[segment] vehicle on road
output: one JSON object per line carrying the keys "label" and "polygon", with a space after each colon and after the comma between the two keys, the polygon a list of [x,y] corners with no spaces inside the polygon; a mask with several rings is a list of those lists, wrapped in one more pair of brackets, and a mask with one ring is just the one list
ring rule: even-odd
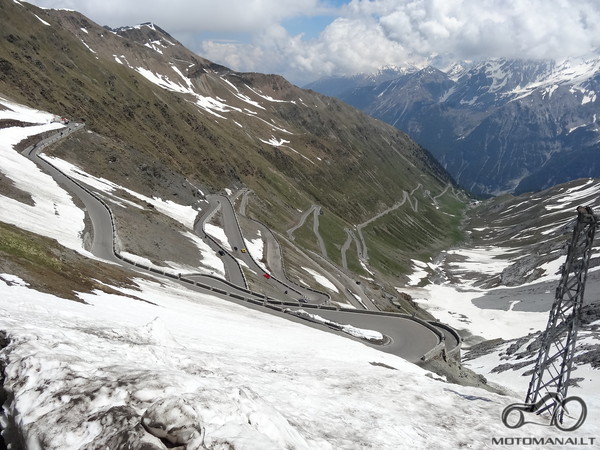
{"label": "vehicle on road", "polygon": [[246,249],[244,248],[242,248],[241,251],[242,253],[246,253]]}
{"label": "vehicle on road", "polygon": [[220,256],[224,256],[225,254],[226,253],[222,250],[219,250],[218,253]]}
{"label": "vehicle on road", "polygon": [[308,300],[305,298],[298,298],[298,301],[302,303],[308,303]]}

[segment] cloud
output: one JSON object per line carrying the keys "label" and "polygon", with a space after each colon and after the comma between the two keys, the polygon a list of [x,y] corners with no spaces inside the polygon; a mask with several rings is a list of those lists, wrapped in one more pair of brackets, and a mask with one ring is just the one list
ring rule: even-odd
{"label": "cloud", "polygon": [[252,43],[234,43],[206,40],[196,51],[208,59],[219,62],[236,70],[279,73],[300,85],[322,76],[363,71],[373,71],[391,62],[405,60],[408,56],[406,50],[386,37],[381,27],[369,21],[338,18],[325,29],[317,39],[305,40],[301,34],[292,36],[281,25],[274,25],[255,35]]}
{"label": "cloud", "polygon": [[[422,64],[433,54],[448,58],[476,60],[491,57],[562,59],[598,51],[600,47],[600,11],[597,0],[350,0],[232,0],[170,0],[147,0],[142,7],[134,0],[33,0],[40,5],[77,9],[99,23],[114,26],[153,21],[200,55],[236,70],[280,73],[299,85],[326,75],[349,74],[365,71],[370,72],[384,65]],[[300,17],[329,17],[335,10],[336,14],[319,34],[292,34],[285,29],[286,21]],[[208,32],[235,33],[234,40],[207,39],[204,33]]]}
{"label": "cloud", "polygon": [[135,0],[32,0],[32,3],[43,7],[72,9],[81,12],[99,24],[114,27],[126,25],[134,25],[145,22],[153,22],[173,34],[192,32],[259,32],[268,26],[291,17],[318,14],[327,9],[319,0],[172,0],[147,0],[143,2]]}
{"label": "cloud", "polygon": [[397,2],[386,0],[374,2],[355,0],[348,7],[358,17],[375,16],[390,41],[398,44],[417,56],[426,56],[431,53],[452,54],[460,58],[471,59],[495,57],[561,58],[589,52],[600,47],[600,11],[596,0],[477,0],[417,0],[407,1],[397,6]]}
{"label": "cloud", "polygon": [[341,10],[341,15],[330,23],[316,39],[306,40],[302,35],[292,36],[280,28],[275,34],[272,27],[256,34],[252,43],[240,47],[212,42],[204,42],[200,49],[210,59],[233,61],[252,60],[232,67],[241,71],[250,66],[254,70],[281,73],[293,80],[302,82],[322,76],[372,71],[382,66],[391,64],[422,63],[433,55],[475,60],[492,57],[561,59],[599,51],[600,45],[600,11],[595,0],[353,0]]}

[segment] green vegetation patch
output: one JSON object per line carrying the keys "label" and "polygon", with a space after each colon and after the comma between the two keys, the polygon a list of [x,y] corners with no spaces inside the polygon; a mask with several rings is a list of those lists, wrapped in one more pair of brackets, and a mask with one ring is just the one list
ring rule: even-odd
{"label": "green vegetation patch", "polygon": [[321,209],[322,214],[319,217],[319,232],[324,242],[328,257],[332,261],[336,264],[341,267],[341,248],[346,239],[346,235],[344,228],[349,226],[331,212]]}
{"label": "green vegetation patch", "polygon": [[307,209],[310,205],[308,198],[280,173],[274,170],[267,170],[263,179],[258,180],[254,188],[254,194],[248,204],[246,213],[249,217],[254,218],[264,223],[273,230],[283,233],[290,227],[294,225],[295,216],[297,215],[297,209]]}
{"label": "green vegetation patch", "polygon": [[349,270],[356,274],[360,276],[368,276],[370,275],[364,268],[360,263],[357,251],[355,242],[353,241],[348,249],[346,253],[346,259],[347,265]]}
{"label": "green vegetation patch", "polygon": [[118,267],[86,258],[79,254],[62,246],[55,240],[22,230],[9,224],[0,221],[0,273],[6,273],[18,276],[26,282],[35,290],[52,294],[62,298],[78,301],[82,301],[75,293],[80,292],[90,292],[97,290],[115,294],[120,293],[102,284],[121,286],[135,289],[135,285],[129,279],[126,271]]}
{"label": "green vegetation patch", "polygon": [[16,228],[4,223],[0,222],[0,252],[7,256],[29,262],[31,264],[48,267],[53,270],[61,270],[62,264],[58,258],[49,251],[47,247],[41,245],[38,241],[26,236]]}
{"label": "green vegetation patch", "polygon": [[399,208],[387,214],[363,229],[368,248],[369,264],[374,268],[386,275],[395,277],[412,272],[410,260],[415,259],[426,261],[441,251],[454,245],[461,241],[463,237],[460,226],[463,217],[464,203],[453,196],[449,195],[442,196],[438,201],[437,207],[431,202],[431,198],[418,195],[418,209],[416,213],[407,202]]}
{"label": "green vegetation patch", "polygon": [[295,243],[301,247],[312,251],[318,254],[321,254],[316,235],[314,234],[313,227],[313,222],[314,218],[312,212],[307,218],[304,224],[299,228],[294,231],[293,235],[295,239]]}

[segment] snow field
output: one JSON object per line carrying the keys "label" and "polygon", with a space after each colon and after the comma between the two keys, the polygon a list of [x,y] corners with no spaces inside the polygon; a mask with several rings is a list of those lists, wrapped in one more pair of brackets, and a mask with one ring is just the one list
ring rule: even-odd
{"label": "snow field", "polygon": [[[199,263],[218,276],[225,278],[225,267],[221,258],[199,237],[195,234],[190,232],[185,232],[184,235],[185,236],[196,245],[202,255],[202,259]],[[198,271],[198,266],[193,268],[188,268],[193,272]]]}
{"label": "snow field", "polygon": [[358,328],[348,324],[341,324],[324,318],[317,314],[308,313],[308,312],[302,309],[295,310],[289,309],[286,312],[302,318],[333,327],[333,328],[338,329],[352,336],[368,340],[381,341],[384,339],[383,333],[373,330]]}
{"label": "snow field", "polygon": [[249,253],[253,259],[263,272],[268,274],[269,270],[263,261],[264,255],[264,241],[260,230],[258,230],[256,239],[251,239],[245,238],[246,249]]}
{"label": "snow field", "polygon": [[204,223],[204,231],[218,241],[223,248],[230,252],[232,251],[232,248],[227,237],[223,228],[213,225],[209,223]]}
{"label": "snow field", "polygon": [[72,197],[55,182],[52,177],[44,173],[31,161],[12,148],[28,136],[65,127],[59,123],[52,123],[53,115],[16,104],[0,97],[0,104],[8,109],[0,111],[0,119],[14,119],[29,123],[40,124],[26,127],[0,128],[0,171],[11,181],[15,188],[30,195],[33,204],[31,205],[0,194],[0,209],[3,221],[44,236],[55,239],[64,246],[90,256],[83,250],[82,233],[84,229],[84,213],[74,203]]}
{"label": "snow field", "polygon": [[420,289],[401,289],[401,291],[409,293],[419,305],[429,311],[439,320],[458,330],[465,329],[475,336],[479,336],[485,339],[494,339],[500,337],[507,339],[517,338],[526,335],[531,332],[545,329],[548,319],[548,312],[509,311],[479,308],[473,304],[472,300],[481,296],[484,292],[471,290],[461,290],[449,285],[430,285]]}
{"label": "snow field", "polygon": [[[161,284],[137,279],[140,290],[116,288],[124,295],[97,293],[79,294],[86,304],[64,300],[26,288],[15,276],[6,275],[0,282],[0,326],[12,340],[2,354],[8,364],[6,387],[16,395],[11,407],[24,431],[28,448],[66,449],[107,442],[122,428],[138,423],[145,411],[158,401],[183,401],[192,407],[200,423],[186,425],[201,426],[205,433],[204,444],[210,449],[226,441],[240,449],[294,448],[299,449],[353,449],[359,447],[379,449],[418,448],[456,448],[462,444],[481,448],[493,437],[508,434],[498,417],[504,406],[514,400],[476,389],[446,384],[426,376],[427,372],[399,358],[344,338],[188,290],[172,282]],[[539,430],[531,429],[532,435],[543,435]]]}

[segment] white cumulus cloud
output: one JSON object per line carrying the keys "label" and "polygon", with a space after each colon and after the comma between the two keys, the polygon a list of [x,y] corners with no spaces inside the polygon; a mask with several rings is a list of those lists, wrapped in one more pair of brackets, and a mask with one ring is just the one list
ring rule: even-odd
{"label": "white cumulus cloud", "polygon": [[71,9],[81,12],[99,24],[114,27],[139,24],[145,22],[153,22],[173,34],[192,32],[259,32],[266,26],[293,17],[317,14],[326,9],[319,0],[172,0],[147,0],[143,2],[135,0],[32,0],[31,3],[43,7],[59,9]]}
{"label": "white cumulus cloud", "polygon": [[600,44],[600,8],[596,0],[415,0],[398,3],[390,0],[380,0],[375,3],[361,0],[354,0],[349,7],[358,17],[375,16],[389,40],[423,56],[432,53],[451,53],[462,58],[473,58],[494,56],[549,58],[558,58],[588,52],[597,48]]}
{"label": "white cumulus cloud", "polygon": [[597,0],[352,0],[342,9],[339,17],[334,19],[317,38],[306,39],[301,35],[290,35],[281,27],[274,34],[272,27],[257,33],[250,44],[237,45],[206,42],[197,50],[204,51],[209,59],[234,62],[236,53],[246,59],[253,58],[249,65],[233,65],[234,69],[281,73],[293,80],[304,81],[326,75],[347,74],[373,70],[387,64],[421,63],[434,54],[460,59],[478,59],[492,57],[560,59],[595,52],[600,48],[600,8]]}
{"label": "white cumulus cloud", "polygon": [[[420,64],[433,55],[458,59],[479,59],[493,57],[561,59],[600,51],[600,13],[599,0],[352,0],[345,3],[340,0],[224,0],[219,2],[204,0],[147,0],[142,8],[135,0],[34,0],[37,5],[77,9],[99,23],[114,26],[153,21],[200,55],[236,70],[279,73],[299,84],[327,75],[346,74],[374,70],[384,65]],[[304,33],[289,27],[289,20],[321,18],[321,32]],[[219,32],[225,39],[208,38],[200,33]],[[233,33],[228,39],[226,33]]]}

